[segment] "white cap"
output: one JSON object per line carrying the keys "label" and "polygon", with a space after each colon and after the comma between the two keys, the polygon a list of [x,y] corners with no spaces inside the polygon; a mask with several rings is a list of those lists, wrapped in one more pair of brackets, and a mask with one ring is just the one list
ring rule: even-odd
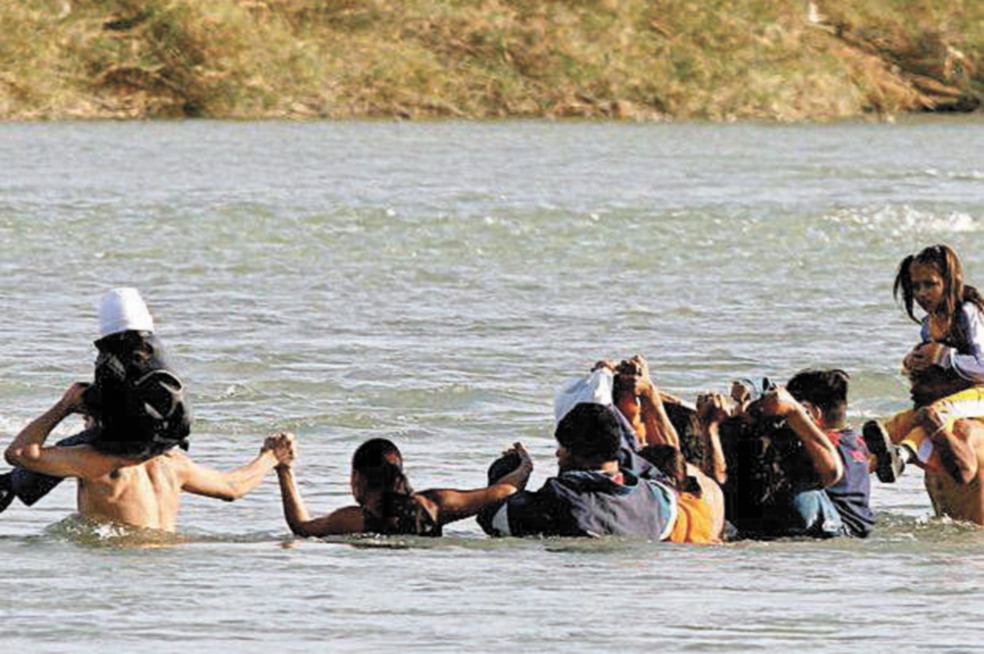
{"label": "white cap", "polygon": [[154,323],[147,307],[136,288],[117,288],[109,291],[101,298],[99,306],[100,338],[129,330],[154,332]]}
{"label": "white cap", "polygon": [[579,378],[568,380],[555,392],[554,405],[555,420],[558,424],[578,403],[594,403],[609,406],[613,405],[613,373],[606,368],[600,368],[585,378]]}

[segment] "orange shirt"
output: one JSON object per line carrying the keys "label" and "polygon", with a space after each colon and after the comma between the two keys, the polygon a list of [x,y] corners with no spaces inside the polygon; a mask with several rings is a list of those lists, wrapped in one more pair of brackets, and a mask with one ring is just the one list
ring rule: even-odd
{"label": "orange shirt", "polygon": [[720,543],[719,538],[713,532],[713,516],[711,507],[700,497],[690,493],[679,493],[678,498],[678,515],[672,531],[667,541],[677,543]]}

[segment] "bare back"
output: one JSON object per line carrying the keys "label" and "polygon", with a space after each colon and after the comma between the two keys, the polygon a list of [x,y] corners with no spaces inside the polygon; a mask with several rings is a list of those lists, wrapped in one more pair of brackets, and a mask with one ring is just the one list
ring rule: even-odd
{"label": "bare back", "polygon": [[7,462],[34,472],[61,478],[74,478],[78,480],[77,507],[83,518],[171,532],[176,530],[180,494],[184,492],[230,501],[243,497],[262,482],[263,478],[278,462],[270,448],[265,445],[250,462],[232,471],[222,472],[197,464],[177,447],[144,460],[102,453],[90,445],[62,446],[44,446],[45,439],[65,417],[84,408],[82,398],[87,386],[77,383],[72,385],[55,405],[29,423],[15,438],[4,453]]}
{"label": "bare back", "polygon": [[78,478],[78,510],[83,517],[101,521],[121,523],[140,528],[154,529],[172,532],[176,530],[180,496],[182,489],[182,454],[171,451],[141,462],[130,461],[116,457],[104,457],[112,461],[108,470],[97,470],[93,474]]}

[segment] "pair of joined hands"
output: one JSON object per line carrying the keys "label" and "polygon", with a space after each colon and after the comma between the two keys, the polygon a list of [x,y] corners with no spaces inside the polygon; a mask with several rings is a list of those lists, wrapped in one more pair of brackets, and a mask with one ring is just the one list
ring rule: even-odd
{"label": "pair of joined hands", "polygon": [[275,458],[277,462],[277,467],[290,467],[296,459],[297,455],[296,439],[295,435],[289,432],[281,432],[265,439],[261,452],[270,452]]}

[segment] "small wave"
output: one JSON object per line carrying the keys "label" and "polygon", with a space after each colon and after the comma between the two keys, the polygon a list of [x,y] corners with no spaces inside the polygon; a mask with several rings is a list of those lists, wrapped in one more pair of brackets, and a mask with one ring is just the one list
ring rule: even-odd
{"label": "small wave", "polygon": [[138,528],[122,524],[102,522],[85,518],[77,514],[72,514],[64,519],[47,527],[43,533],[48,537],[83,546],[99,548],[140,548],[169,547],[182,543],[184,538],[176,534],[156,529]]}
{"label": "small wave", "polygon": [[950,172],[945,175],[950,179],[958,181],[980,181],[984,180],[984,171],[973,170],[965,172]]}
{"label": "small wave", "polygon": [[859,228],[869,232],[877,232],[883,236],[900,237],[912,235],[946,233],[965,233],[981,231],[981,223],[966,212],[952,212],[944,214],[923,210],[907,205],[894,206],[890,205],[881,207],[841,209],[823,218],[829,224]]}

